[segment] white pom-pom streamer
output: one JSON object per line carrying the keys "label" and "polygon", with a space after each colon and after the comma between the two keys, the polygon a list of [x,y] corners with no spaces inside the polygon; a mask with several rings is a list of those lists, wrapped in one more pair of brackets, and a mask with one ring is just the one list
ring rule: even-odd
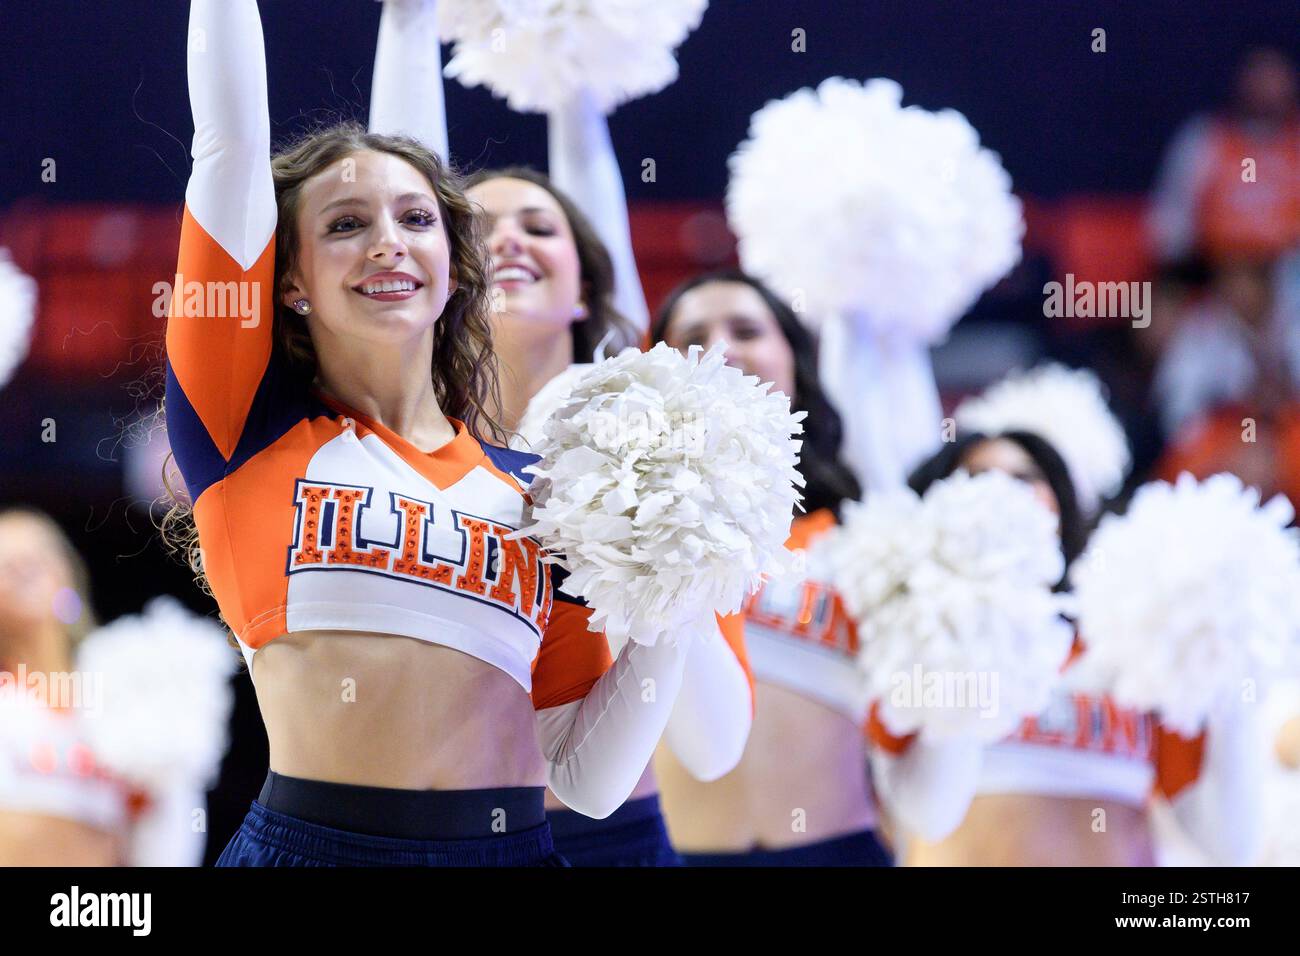
{"label": "white pom-pom streamer", "polygon": [[13,263],[6,249],[0,248],[0,389],[6,385],[17,367],[27,357],[36,310],[37,286],[36,281],[19,270]]}
{"label": "white pom-pom streamer", "polygon": [[661,342],[647,353],[631,348],[588,369],[546,425],[541,462],[531,468],[534,524],[518,533],[535,535],[570,573],[562,590],[586,599],[593,612],[589,626],[617,643],[630,639],[648,645],[714,626],[713,613],[733,614],[766,574],[784,571],[790,560],[785,544],[802,479],[796,468],[802,413],[791,414],[787,397],[725,363],[721,345],[704,354],[694,346],[687,358]]}
{"label": "white pom-pom streamer", "polygon": [[1032,432],[1050,443],[1064,457],[1083,512],[1094,513],[1104,499],[1119,492],[1131,462],[1125,431],[1109,409],[1103,385],[1090,370],[1072,370],[1053,362],[1025,372],[1009,375],[978,396],[959,403],[953,416],[961,429],[993,434],[1016,430]]}
{"label": "white pom-pom streamer", "polygon": [[623,102],[660,90],[676,79],[678,71],[674,50],[698,24],[707,4],[706,0],[440,0],[438,29],[444,41],[456,44],[444,72],[467,86],[486,85],[518,112],[548,112],[561,107],[579,93],[589,95],[598,109],[607,113]]}
{"label": "white pom-pom streamer", "polygon": [[859,659],[887,730],[900,736],[918,731],[923,740],[936,741],[959,737],[993,742],[1045,707],[1072,645],[1072,628],[1060,617],[1061,603],[1051,590],[1064,571],[1055,517],[1022,485],[999,471],[972,476],[959,472],[931,487],[922,499],[906,489],[883,493],[862,504],[846,505],[844,525],[814,546],[857,624],[861,646]]}
{"label": "white pom-pom streamer", "polygon": [[[1024,228],[1020,201],[1011,193],[1011,180],[995,154],[979,146],[978,134],[961,114],[949,109],[934,113],[915,107],[901,108],[902,89],[892,80],[874,79],[862,84],[836,76],[766,105],[752,116],[749,137],[729,159],[730,177],[725,206],[745,270],[766,280],[794,303],[805,303],[810,318],[851,317],[861,328],[887,338],[926,343],[938,341],[982,293],[1019,262]],[[772,184],[790,181],[793,175],[801,185],[797,199]]]}
{"label": "white pom-pom streamer", "polygon": [[1106,515],[1070,574],[1085,651],[1076,666],[1124,706],[1158,711],[1164,724],[1186,736],[1195,736],[1210,713],[1241,696],[1248,680],[1261,689],[1269,676],[1295,668],[1300,617],[1300,542],[1290,524],[1294,509],[1280,494],[1261,508],[1259,493],[1227,473],[1199,482],[1185,473],[1175,483],[1153,482],[1138,490],[1125,516]]}
{"label": "white pom-pom streamer", "polygon": [[88,636],[78,653],[78,669],[100,681],[103,698],[98,712],[88,712],[84,725],[97,759],[120,776],[150,792],[159,793],[186,786],[205,788],[213,780],[226,747],[226,724],[233,701],[228,682],[235,660],[221,625],[191,613],[170,596],[151,599],[141,615],[124,616]]}

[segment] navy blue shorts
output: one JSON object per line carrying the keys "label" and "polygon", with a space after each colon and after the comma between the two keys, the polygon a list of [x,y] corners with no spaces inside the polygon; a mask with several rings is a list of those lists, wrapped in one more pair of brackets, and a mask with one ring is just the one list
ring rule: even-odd
{"label": "navy blue shorts", "polygon": [[841,837],[802,846],[771,850],[757,849],[742,853],[696,854],[682,853],[681,857],[686,866],[713,867],[893,867],[893,858],[877,838],[874,831],[867,830]]}
{"label": "navy blue shorts", "polygon": [[606,819],[593,819],[569,810],[548,811],[546,815],[551,827],[556,848],[566,861],[573,867],[655,867],[680,866],[683,862],[671,845],[661,812],[657,793],[625,803]]}
{"label": "navy blue shorts", "polygon": [[555,851],[542,806],[544,788],[505,788],[496,790],[414,791],[355,786],[290,778],[272,773],[239,829],[218,860],[216,866],[448,866],[453,867],[536,866],[563,867],[568,865]]}

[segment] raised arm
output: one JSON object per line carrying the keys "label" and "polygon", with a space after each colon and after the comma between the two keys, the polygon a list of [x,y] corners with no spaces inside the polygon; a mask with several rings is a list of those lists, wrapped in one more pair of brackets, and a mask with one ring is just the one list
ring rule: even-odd
{"label": "raised arm", "polygon": [[579,94],[562,109],[548,114],[548,171],[552,182],[571,198],[590,220],[598,236],[606,246],[613,260],[615,279],[615,305],[642,333],[649,327],[649,315],[634,257],[624,187],[605,117],[587,95]]}
{"label": "raised arm", "polygon": [[439,40],[436,25],[436,0],[383,0],[372,87],[369,127],[371,132],[390,134],[402,133],[412,136],[434,151],[444,162],[450,160]]}
{"label": "raised arm", "polygon": [[166,333],[168,426],[170,439],[190,492],[195,498],[234,454],[271,355],[276,208],[270,163],[270,133],[262,33],[256,0],[192,0],[188,40],[188,83],[195,130],[177,268]]}

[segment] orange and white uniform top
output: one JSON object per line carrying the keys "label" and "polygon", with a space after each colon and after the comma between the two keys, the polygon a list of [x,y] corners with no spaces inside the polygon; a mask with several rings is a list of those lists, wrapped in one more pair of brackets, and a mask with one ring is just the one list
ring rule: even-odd
{"label": "orange and white uniform top", "polygon": [[176,277],[166,334],[166,404],[169,439],[192,501],[206,574],[224,618],[250,661],[257,650],[280,635],[308,629],[360,630],[412,637],[459,649],[507,672],[543,707],[580,699],[611,663],[603,641],[586,630],[587,610],[555,589],[556,566],[542,562],[537,541],[508,537],[523,524],[528,478],[520,470],[536,458],[481,442],[457,420],[452,441],[428,454],[379,423],[323,394],[289,366],[273,346],[276,205],[272,189],[260,30],[255,2],[238,0],[231,4],[194,3],[192,17],[190,90],[196,123],[193,172],[187,189]]}
{"label": "orange and white uniform top", "polygon": [[[994,744],[984,746],[974,794],[1016,793],[1111,800],[1142,808],[1155,790],[1170,800],[1200,776],[1205,735],[1190,740],[1162,727],[1155,715],[1119,706],[1109,695],[1080,693],[1060,686],[1052,692],[1049,704],[1039,715],[1025,719],[1014,733]],[[916,735],[901,737],[892,734],[879,718],[878,707],[872,707],[867,729],[872,742],[889,755],[902,755],[913,745]],[[1077,642],[1071,660],[1083,650]]]}
{"label": "orange and white uniform top", "polygon": [[[273,349],[276,207],[270,163],[270,133],[261,24],[255,0],[192,0],[188,52],[189,89],[195,129],[176,276],[166,333],[166,402],[169,439],[193,504],[204,568],[220,610],[248,657],[282,634],[318,629],[356,630],[408,637],[457,649],[509,674],[533,699],[556,794],[593,817],[611,812],[631,790],[657,743],[676,695],[688,642],[630,647],[613,666],[605,639],[587,629],[589,609],[557,590],[557,567],[542,561],[538,541],[510,537],[524,523],[529,477],[521,471],[537,457],[493,446],[454,421],[455,438],[426,453],[382,424],[322,393]],[[657,688],[656,702],[634,709],[614,705],[652,678]]]}
{"label": "orange and white uniform top", "polygon": [[69,820],[107,833],[125,833],[147,804],[146,796],[106,769],[96,758],[82,726],[83,717],[79,711],[55,709],[12,692],[0,695],[0,811],[32,814]]}
{"label": "orange and white uniform top", "polygon": [[[814,567],[805,574],[770,579],[748,599],[743,609],[745,640],[755,679],[786,688],[824,704],[861,726],[866,719],[869,703],[866,678],[856,663],[859,635],[837,592],[821,578]],[[795,518],[786,547],[793,551],[806,553],[814,541],[836,525],[834,514],[826,508]]]}

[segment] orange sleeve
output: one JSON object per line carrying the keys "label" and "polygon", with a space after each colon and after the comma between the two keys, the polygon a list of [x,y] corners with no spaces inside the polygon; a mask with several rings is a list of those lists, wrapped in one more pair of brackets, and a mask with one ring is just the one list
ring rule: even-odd
{"label": "orange sleeve", "polygon": [[1204,732],[1191,740],[1164,728],[1158,722],[1155,727],[1156,789],[1170,800],[1199,777],[1203,756],[1206,736]]}
{"label": "orange sleeve", "polygon": [[878,748],[894,756],[899,756],[907,751],[916,737],[915,733],[902,737],[896,736],[887,729],[879,717],[879,702],[873,702],[869,710],[865,729],[865,733],[869,741]]}
{"label": "orange sleeve", "polygon": [[554,601],[537,657],[533,663],[532,700],[537,711],[583,699],[595,683],[614,664],[607,640],[603,633],[587,630],[591,611],[585,604],[561,593],[555,582]]}
{"label": "orange sleeve", "polygon": [[272,352],[274,241],[269,242],[256,263],[246,272],[195,219],[187,206],[184,212],[176,276],[179,281],[172,294],[166,332],[166,355],[171,381],[178,387],[167,394],[169,413],[176,402],[186,402],[216,450],[227,462],[233,456]]}
{"label": "orange sleeve", "polygon": [[729,615],[717,617],[719,629],[729,647],[735,655],[745,674],[749,685],[751,697],[751,720],[755,712],[756,700],[754,675],[749,660],[744,637],[744,617],[741,612]]}

